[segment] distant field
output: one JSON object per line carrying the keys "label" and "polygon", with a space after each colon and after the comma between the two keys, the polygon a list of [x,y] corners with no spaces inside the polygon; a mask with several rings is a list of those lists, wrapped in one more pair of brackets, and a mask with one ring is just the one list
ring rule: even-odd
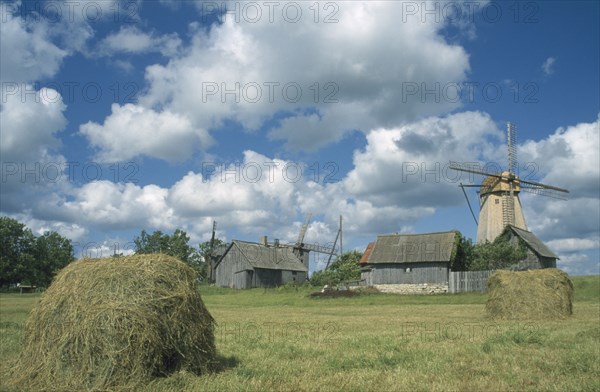
{"label": "distant field", "polygon": [[[226,369],[222,372],[198,377],[184,372],[153,382],[145,391],[262,391],[266,390],[289,391],[367,391],[454,390],[477,391],[521,390],[600,391],[600,276],[572,277],[575,287],[574,315],[566,321],[541,322],[495,322],[485,318],[486,295],[473,294],[423,296],[404,296],[380,294],[349,298],[308,298],[311,288],[258,289],[239,291],[204,286],[200,289],[207,307],[217,321],[216,343]],[[40,295],[0,294],[0,382],[5,380],[5,372],[20,351],[21,329],[29,311],[35,304]]]}

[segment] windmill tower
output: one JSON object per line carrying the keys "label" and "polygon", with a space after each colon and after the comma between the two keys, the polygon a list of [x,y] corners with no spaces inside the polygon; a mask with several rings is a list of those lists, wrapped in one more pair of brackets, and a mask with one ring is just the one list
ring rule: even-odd
{"label": "windmill tower", "polygon": [[540,195],[561,199],[566,199],[566,194],[570,192],[565,189],[518,178],[516,173],[518,169],[516,143],[516,127],[509,122],[507,126],[508,166],[506,171],[494,173],[487,171],[474,169],[468,165],[452,162],[450,168],[456,170],[478,175],[482,175],[486,177],[479,186],[480,208],[477,235],[477,243],[491,242],[503,232],[504,228],[508,225],[527,230],[526,222],[523,213],[519,196],[520,190]]}

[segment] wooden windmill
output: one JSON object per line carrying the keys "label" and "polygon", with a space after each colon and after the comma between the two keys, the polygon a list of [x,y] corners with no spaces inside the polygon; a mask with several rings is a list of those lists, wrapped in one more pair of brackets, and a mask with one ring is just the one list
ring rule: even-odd
{"label": "wooden windmill", "polygon": [[[561,199],[566,199],[566,194],[570,192],[565,189],[519,178],[516,173],[518,169],[516,143],[516,128],[509,122],[507,126],[508,168],[504,171],[495,173],[484,170],[475,169],[466,164],[451,162],[450,168],[456,170],[479,175],[486,177],[480,185],[472,185],[480,188],[479,196],[480,206],[477,235],[477,243],[491,242],[502,233],[507,224],[526,230],[526,223],[519,198],[520,190],[540,195]],[[470,185],[461,185],[461,187]]]}
{"label": "wooden windmill", "polygon": [[217,225],[217,221],[213,220],[212,232],[211,239],[209,244],[208,261],[207,259],[208,265],[208,269],[209,269],[208,273],[209,281],[214,283],[215,279],[215,265],[217,261],[218,257],[215,253],[215,237]]}
{"label": "wooden windmill", "polygon": [[306,216],[305,221],[300,230],[298,238],[296,244],[292,245],[296,253],[305,263],[308,268],[308,253],[311,251],[318,253],[323,253],[329,255],[327,265],[328,267],[332,257],[335,254],[337,242],[341,235],[341,216],[340,219],[340,227],[336,236],[333,246],[330,247],[317,244],[308,244],[304,243],[304,238],[311,221],[312,217],[312,213],[310,213]]}

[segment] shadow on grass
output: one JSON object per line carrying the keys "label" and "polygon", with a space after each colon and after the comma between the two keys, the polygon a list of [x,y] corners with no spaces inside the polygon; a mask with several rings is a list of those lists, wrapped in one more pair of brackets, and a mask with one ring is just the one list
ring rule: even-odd
{"label": "shadow on grass", "polygon": [[205,373],[199,374],[185,370],[181,370],[170,374],[157,377],[144,386],[140,385],[135,385],[133,390],[142,390],[142,388],[150,386],[150,390],[163,390],[167,391],[178,390],[184,391],[202,389],[202,385],[210,380],[213,376],[237,367],[240,363],[239,359],[234,356],[225,356],[217,354],[217,356],[212,364],[211,369]]}
{"label": "shadow on grass", "polygon": [[213,370],[213,373],[218,373],[227,371],[236,367],[240,364],[240,360],[234,356],[224,356],[217,353],[217,356]]}

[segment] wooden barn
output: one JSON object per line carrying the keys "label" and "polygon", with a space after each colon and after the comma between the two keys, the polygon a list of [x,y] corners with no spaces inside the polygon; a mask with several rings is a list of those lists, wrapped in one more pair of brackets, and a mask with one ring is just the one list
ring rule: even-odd
{"label": "wooden barn", "polygon": [[500,237],[507,236],[508,240],[515,245],[517,245],[519,241],[523,241],[527,249],[527,257],[511,269],[520,270],[551,268],[556,268],[556,263],[558,256],[551,251],[548,247],[531,232],[511,225],[507,225]]}
{"label": "wooden barn", "polygon": [[290,283],[304,283],[308,275],[308,252],[297,249],[291,246],[275,244],[268,244],[264,236],[264,240],[260,243],[256,243],[233,240],[225,250],[215,265],[215,282],[217,286],[241,289],[263,287],[274,287]]}
{"label": "wooden barn", "polygon": [[447,285],[449,265],[452,255],[456,233],[453,231],[447,232],[407,235],[402,234],[382,235],[378,236],[376,242],[369,244],[361,260],[361,279],[367,286],[386,284],[430,284]]}

